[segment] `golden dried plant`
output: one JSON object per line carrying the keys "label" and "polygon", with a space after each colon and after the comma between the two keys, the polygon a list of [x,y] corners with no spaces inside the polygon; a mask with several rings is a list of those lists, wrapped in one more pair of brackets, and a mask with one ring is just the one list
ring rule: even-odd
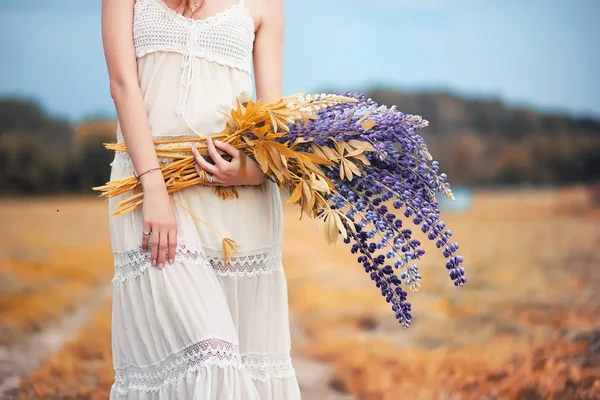
{"label": "golden dried plant", "polygon": [[[310,218],[321,217],[325,225],[325,236],[330,243],[335,243],[340,232],[344,238],[351,226],[342,212],[329,208],[327,198],[336,188],[322,170],[337,164],[340,168],[340,178],[349,180],[361,174],[358,163],[369,165],[365,152],[374,150],[371,144],[356,139],[345,142],[333,142],[334,148],[318,145],[309,139],[298,138],[292,142],[281,143],[279,139],[283,138],[293,124],[306,124],[311,120],[318,119],[317,112],[329,106],[346,102],[357,102],[353,99],[342,95],[294,95],[277,99],[267,103],[261,101],[242,103],[238,102],[228,116],[229,120],[222,132],[212,137],[232,145],[241,152],[241,172],[245,174],[246,158],[252,157],[266,175],[282,189],[290,191],[289,202],[300,206],[301,216],[306,213]],[[206,183],[209,176],[205,173],[198,174],[195,168],[196,161],[191,151],[194,146],[202,156],[208,156],[208,151],[205,137],[174,138],[154,141],[157,157],[171,161],[160,166],[169,194],[194,185]],[[143,204],[143,193],[138,179],[133,175],[94,188],[104,199],[124,194],[131,194],[119,203],[112,214],[117,215],[133,210]],[[238,247],[234,241],[221,235],[223,242],[223,256],[225,261],[234,256]],[[216,187],[216,192],[221,199],[238,198],[236,187]],[[110,143],[105,145],[108,150],[127,152],[125,143]],[[369,129],[374,125],[363,117],[362,128]],[[199,221],[206,223],[192,214]],[[185,209],[184,205],[176,202]]]}

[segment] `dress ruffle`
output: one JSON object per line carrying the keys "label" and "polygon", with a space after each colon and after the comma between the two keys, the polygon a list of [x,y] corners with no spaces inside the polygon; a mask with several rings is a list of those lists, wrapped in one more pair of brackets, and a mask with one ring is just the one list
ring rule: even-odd
{"label": "dress ruffle", "polygon": [[279,244],[239,252],[225,267],[219,250],[202,246],[192,240],[181,240],[177,249],[176,262],[160,270],[151,266],[148,252],[139,248],[115,251],[115,277],[113,281],[113,353],[115,379],[110,398],[147,399],[300,399],[300,394],[290,353],[291,346],[288,327],[287,288]]}

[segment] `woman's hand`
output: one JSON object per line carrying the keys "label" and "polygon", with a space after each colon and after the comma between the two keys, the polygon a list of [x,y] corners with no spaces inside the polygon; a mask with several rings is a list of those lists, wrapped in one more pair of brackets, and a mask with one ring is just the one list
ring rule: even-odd
{"label": "woman's hand", "polygon": [[151,243],[151,255],[152,265],[161,269],[164,267],[167,255],[170,264],[174,263],[177,241],[177,226],[175,214],[161,173],[152,173],[140,177],[143,187],[144,196],[142,205],[143,211],[143,229],[142,248],[147,251],[149,243]]}
{"label": "woman's hand", "polygon": [[[254,160],[248,157],[246,161],[246,170],[244,176],[240,172],[240,155],[239,150],[227,143],[219,141],[212,142],[212,138],[208,137],[207,142],[208,152],[210,157],[213,161],[214,165],[205,160],[200,154],[196,148],[192,148],[192,152],[195,158],[197,163],[195,167],[198,174],[201,175],[203,171],[212,176],[212,182],[207,182],[206,185],[211,186],[229,186],[252,185],[259,185],[267,178],[258,165]],[[232,156],[231,162],[223,159],[217,150],[217,148]]]}

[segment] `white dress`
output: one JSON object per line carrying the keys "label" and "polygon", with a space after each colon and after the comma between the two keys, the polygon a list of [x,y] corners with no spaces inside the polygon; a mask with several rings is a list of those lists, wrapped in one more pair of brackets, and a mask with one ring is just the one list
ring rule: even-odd
{"label": "white dress", "polygon": [[[214,231],[192,218],[189,213],[174,203],[178,229],[176,262],[160,270],[150,265],[150,253],[141,250],[143,221],[141,208],[109,219],[114,261],[112,332],[112,346],[115,380],[110,393],[110,399],[202,399],[277,400],[300,399],[300,393],[290,355],[290,339],[286,280],[282,265],[282,214],[280,194],[276,186],[269,182],[260,190],[250,187],[238,188],[239,199],[222,200],[208,187],[194,186],[175,193],[174,197],[199,217],[218,228],[224,236],[235,240],[240,246],[239,252],[225,267],[221,254],[221,239]],[[254,36],[254,23],[242,0],[215,16],[197,22],[177,14],[159,0],[136,0],[133,32],[138,65],[138,74],[153,137],[210,135],[220,132],[225,126],[226,116],[235,105],[236,98],[246,101],[252,97],[251,65]],[[131,175],[135,171],[127,153],[118,152],[112,165],[111,180]],[[122,196],[109,200],[109,212],[114,210]],[[118,127],[117,140],[124,141]]]}

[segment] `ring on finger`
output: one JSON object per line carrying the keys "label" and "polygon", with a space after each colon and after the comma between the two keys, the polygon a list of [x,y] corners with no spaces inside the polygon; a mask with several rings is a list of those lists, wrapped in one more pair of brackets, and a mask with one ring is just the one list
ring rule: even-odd
{"label": "ring on finger", "polygon": [[209,174],[209,183],[212,184],[214,179],[213,175],[211,174]]}
{"label": "ring on finger", "polygon": [[151,234],[151,232],[143,232],[143,235],[146,236],[150,236]]}

